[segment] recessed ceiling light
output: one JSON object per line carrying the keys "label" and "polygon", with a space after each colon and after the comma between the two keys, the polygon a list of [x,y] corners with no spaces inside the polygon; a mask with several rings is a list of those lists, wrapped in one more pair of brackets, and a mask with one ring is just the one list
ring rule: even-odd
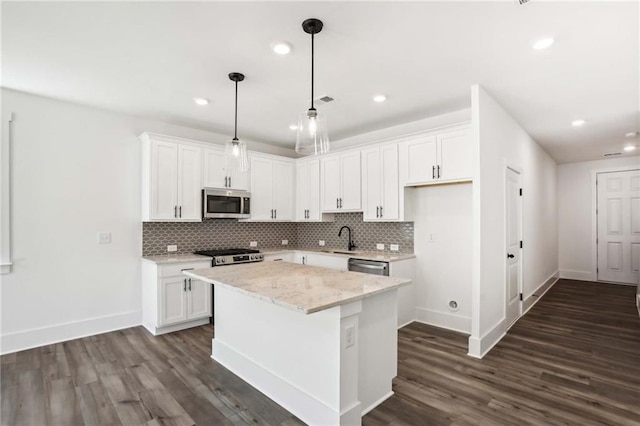
{"label": "recessed ceiling light", "polygon": [[298,126],[294,124],[293,124],[289,126],[289,129],[293,131],[293,130],[297,130]]}
{"label": "recessed ceiling light", "polygon": [[572,120],[571,125],[574,127],[579,127],[584,125],[585,124],[585,120],[581,119],[578,119],[573,121]]}
{"label": "recessed ceiling light", "polygon": [[552,38],[546,38],[536,41],[532,46],[532,48],[536,50],[541,50],[549,48],[550,46],[554,44],[554,39]]}
{"label": "recessed ceiling light", "polygon": [[209,100],[209,99],[198,97],[193,98],[193,99],[196,104],[201,106],[208,105],[210,101]]}
{"label": "recessed ceiling light", "polygon": [[634,146],[627,146],[623,148],[625,152],[630,152],[635,150],[637,148]]}
{"label": "recessed ceiling light", "polygon": [[286,55],[290,53],[293,47],[291,43],[284,41],[279,41],[271,43],[271,47],[274,52],[280,55]]}
{"label": "recessed ceiling light", "polygon": [[629,132],[624,135],[628,138],[633,138],[637,136],[638,134],[638,132],[634,132],[636,131],[632,132]]}
{"label": "recessed ceiling light", "polygon": [[374,102],[379,103],[381,103],[387,100],[386,96],[384,94],[380,94],[373,96],[373,98]]}

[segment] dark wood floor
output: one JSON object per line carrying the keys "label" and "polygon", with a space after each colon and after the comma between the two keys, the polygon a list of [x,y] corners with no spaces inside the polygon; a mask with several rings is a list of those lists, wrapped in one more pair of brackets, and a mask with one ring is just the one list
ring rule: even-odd
{"label": "dark wood floor", "polygon": [[[482,361],[466,357],[467,336],[415,323],[400,330],[398,376],[394,381],[395,395],[365,417],[363,425],[452,425],[591,424],[640,425],[640,320],[633,304],[634,287],[561,280],[508,334]],[[191,424],[206,425],[244,424],[283,425],[302,424],[296,418],[210,359],[211,328],[206,326],[154,338],[138,327],[1,356],[1,425]]]}

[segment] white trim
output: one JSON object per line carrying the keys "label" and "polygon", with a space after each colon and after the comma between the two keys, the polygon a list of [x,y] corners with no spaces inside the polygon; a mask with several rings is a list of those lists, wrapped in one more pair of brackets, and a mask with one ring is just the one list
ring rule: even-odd
{"label": "white trim", "polygon": [[23,350],[85,337],[131,327],[137,326],[141,324],[141,311],[132,311],[123,313],[89,319],[22,331],[1,336],[0,354],[6,354]]}
{"label": "white trim", "polygon": [[394,395],[394,391],[390,391],[382,397],[369,406],[362,410],[362,416],[366,415],[369,412],[385,401],[389,398]]}
{"label": "white trim", "polygon": [[1,138],[0,149],[0,180],[0,261],[0,274],[9,274],[12,270],[12,247],[13,243],[12,226],[12,201],[13,197],[12,174],[12,146],[13,124],[14,117],[13,113],[9,113],[7,121],[7,132],[6,143],[4,142],[5,138]]}
{"label": "white trim", "polygon": [[199,319],[161,327],[156,327],[152,325],[146,324],[142,324],[149,332],[155,336],[182,330],[203,325],[208,324],[209,322],[209,317]]}
{"label": "white trim", "polygon": [[539,286],[529,295],[525,299],[523,303],[523,309],[524,311],[521,317],[525,315],[546,293],[560,278],[560,274],[559,271],[556,271]]}
{"label": "white trim", "polygon": [[415,309],[416,313],[416,322],[417,322],[455,331],[467,334],[471,334],[471,318],[465,316],[418,307]]}
{"label": "white trim", "polygon": [[577,280],[582,281],[597,281],[597,276],[591,271],[586,271],[564,270],[559,270],[560,278],[567,279]]}
{"label": "white trim", "polygon": [[398,330],[413,323],[417,321],[415,319],[411,319],[403,324],[398,325]]}
{"label": "white trim", "polygon": [[481,359],[506,335],[506,328],[505,319],[504,317],[496,323],[492,328],[479,339],[472,336],[469,337],[469,345],[468,356]]}

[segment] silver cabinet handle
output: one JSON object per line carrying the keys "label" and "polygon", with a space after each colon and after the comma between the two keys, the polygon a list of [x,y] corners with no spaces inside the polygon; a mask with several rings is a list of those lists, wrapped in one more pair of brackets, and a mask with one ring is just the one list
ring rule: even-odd
{"label": "silver cabinet handle", "polygon": [[174,206],[174,218],[177,218],[177,206]]}
{"label": "silver cabinet handle", "polygon": [[379,206],[377,206],[376,209],[376,217],[379,218]]}
{"label": "silver cabinet handle", "polygon": [[343,208],[343,200],[344,199],[340,198],[340,208]]}
{"label": "silver cabinet handle", "polygon": [[181,219],[182,207],[182,206],[179,206],[179,216]]}
{"label": "silver cabinet handle", "polygon": [[187,280],[185,277],[184,282],[183,291],[185,291],[186,293],[187,289]]}
{"label": "silver cabinet handle", "polygon": [[274,219],[277,219],[277,209],[274,209]]}
{"label": "silver cabinet handle", "polygon": [[339,208],[339,198],[337,198],[336,201],[336,208]]}
{"label": "silver cabinet handle", "polygon": [[192,279],[190,278],[188,279],[189,283],[189,291],[193,290],[192,289]]}
{"label": "silver cabinet handle", "polygon": [[432,166],[432,179],[435,179],[435,166],[436,165]]}
{"label": "silver cabinet handle", "polygon": [[225,176],[225,188],[229,187],[228,186],[228,178],[229,177]]}
{"label": "silver cabinet handle", "polygon": [[229,175],[228,180],[228,186],[230,189],[232,185],[231,181],[231,178]]}
{"label": "silver cabinet handle", "polygon": [[271,210],[271,219],[273,219],[273,212],[274,212],[272,208]]}
{"label": "silver cabinet handle", "polygon": [[380,218],[384,217],[383,216],[383,208],[384,207],[380,206]]}
{"label": "silver cabinet handle", "polygon": [[437,173],[439,179],[441,176],[441,168],[439,164],[437,167]]}

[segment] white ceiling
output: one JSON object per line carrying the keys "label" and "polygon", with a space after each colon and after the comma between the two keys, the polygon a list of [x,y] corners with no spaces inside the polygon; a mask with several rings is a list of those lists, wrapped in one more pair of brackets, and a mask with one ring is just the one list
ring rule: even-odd
{"label": "white ceiling", "polygon": [[[449,2],[409,3],[383,2],[241,2],[177,3],[157,2],[101,3],[2,3],[2,66],[3,87],[157,119],[196,128],[231,134],[233,130],[233,84],[226,75],[233,70],[247,74],[239,89],[239,136],[293,148],[296,134],[288,128],[308,106],[310,94],[310,37],[301,30],[301,21],[312,16],[324,20],[325,28],[316,38],[316,93],[335,97],[334,103],[321,107],[327,114],[331,139],[338,139],[470,106],[470,84],[481,83],[558,162],[598,159],[606,152],[622,150],[627,132],[640,130],[639,10],[638,2],[533,2],[519,7],[515,1],[458,3]],[[287,40],[295,46],[292,54],[283,58],[273,53],[268,46],[275,40]],[[531,50],[532,41],[551,35],[557,42],[546,51]],[[191,101],[195,95],[212,99],[210,106],[198,107]],[[389,96],[385,104],[374,104],[370,98],[377,92]],[[572,128],[570,122],[579,117],[588,121],[584,128]]]}

